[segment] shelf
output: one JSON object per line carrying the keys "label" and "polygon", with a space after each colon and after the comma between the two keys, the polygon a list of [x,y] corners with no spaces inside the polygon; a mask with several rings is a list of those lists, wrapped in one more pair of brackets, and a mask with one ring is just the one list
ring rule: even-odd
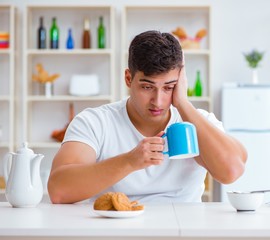
{"label": "shelf", "polygon": [[43,102],[52,101],[50,102],[56,101],[54,102],[61,101],[110,101],[112,100],[110,95],[103,95],[84,97],[80,97],[67,95],[63,95],[61,96],[54,96],[50,97],[40,96],[28,96],[27,100],[29,101],[27,102]]}
{"label": "shelf", "polygon": [[28,146],[31,148],[47,148],[45,149],[50,148],[59,148],[61,145],[61,143],[57,142],[33,142],[35,143],[31,142],[28,142]]}
{"label": "shelf", "polygon": [[10,100],[10,96],[7,96],[3,95],[5,96],[0,96],[0,101],[9,101]]}
{"label": "shelf", "polygon": [[164,11],[169,11],[169,12],[182,10],[183,11],[198,11],[198,9],[204,10],[208,10],[210,6],[206,5],[193,5],[195,6],[181,4],[181,5],[143,5],[130,5],[126,6],[126,9],[131,10],[142,11],[146,10],[147,11],[157,10]]}
{"label": "shelf", "polygon": [[[115,25],[114,9],[112,6],[92,5],[53,5],[35,5],[31,4],[26,6],[24,20],[25,32],[23,46],[24,50],[23,61],[23,84],[24,96],[23,101],[24,105],[23,112],[23,139],[27,139],[31,148],[41,148],[40,152],[50,156],[53,155],[55,150],[60,147],[60,143],[54,142],[50,135],[53,129],[60,128],[65,125],[69,118],[69,114],[67,105],[71,102],[74,102],[74,110],[75,114],[88,107],[95,107],[105,103],[109,103],[115,100],[115,47],[114,43],[115,35],[114,23]],[[99,82],[99,95],[87,96],[77,96],[69,95],[70,82],[74,75],[90,75],[92,74],[97,75]],[[59,74],[59,76],[53,84],[53,94],[50,98],[43,95],[43,90],[41,85],[36,82],[32,81],[33,74],[37,75],[37,64],[41,64],[48,75]],[[55,15],[57,18],[57,24],[60,30],[59,49],[49,49],[49,31],[52,19]],[[44,20],[43,24],[47,32],[47,49],[36,49],[37,31],[39,24],[39,20],[42,15]],[[106,31],[106,49],[97,49],[97,29],[100,16],[103,16],[104,23]],[[91,49],[82,49],[81,46],[84,21],[85,17],[89,19],[90,23]],[[66,49],[66,36],[68,28],[71,28],[75,45],[75,49]],[[45,160],[51,161],[54,157],[49,157]]]}
{"label": "shelf", "polygon": [[42,10],[54,10],[58,11],[65,10],[78,10],[93,9],[97,9],[106,11],[107,10],[111,8],[111,6],[109,5],[97,6],[99,5],[80,5],[76,4],[60,5],[52,5],[42,4],[34,5],[29,4],[28,7],[28,8],[32,10],[32,11],[44,9]]}
{"label": "shelf", "polygon": [[14,102],[15,102],[14,88],[16,71],[15,66],[15,54],[16,54],[14,45],[16,40],[15,37],[15,29],[16,7],[12,4],[0,4],[0,21],[1,31],[9,33],[9,48],[0,48],[0,59],[1,57],[0,67],[0,130],[0,178],[3,173],[3,166],[2,162],[4,155],[8,152],[14,151],[15,121],[14,111],[15,106]]}
{"label": "shelf", "polygon": [[2,55],[6,54],[7,54],[7,55],[12,53],[12,50],[10,49],[0,49],[0,54],[4,54]]}
{"label": "shelf", "polygon": [[0,147],[3,148],[9,148],[9,143],[7,142],[2,142],[1,140],[0,145]]}
{"label": "shelf", "polygon": [[209,97],[197,97],[193,96],[195,97],[188,97],[189,100],[193,102],[211,102],[211,98]]}
{"label": "shelf", "polygon": [[34,49],[30,49],[26,51],[28,55],[108,55],[112,54],[112,50],[110,49],[86,49],[88,50],[82,49],[69,49],[71,50],[65,49],[54,49],[56,50],[48,49],[42,50]]}
{"label": "shelf", "polygon": [[[206,55],[206,56],[210,55],[210,50],[206,49],[183,49],[184,54],[187,55]],[[127,49],[125,54],[128,56],[128,51]]]}
{"label": "shelf", "polygon": [[210,55],[210,50],[206,49],[183,49],[184,54],[187,55]]}

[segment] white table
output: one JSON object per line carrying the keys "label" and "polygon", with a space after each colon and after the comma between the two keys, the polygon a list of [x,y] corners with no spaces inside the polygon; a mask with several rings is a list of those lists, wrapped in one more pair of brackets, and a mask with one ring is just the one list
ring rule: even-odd
{"label": "white table", "polygon": [[224,239],[228,238],[235,239],[246,238],[251,237],[251,239],[259,238],[270,239],[270,205],[264,205],[255,212],[237,213],[230,205],[223,203],[196,203],[174,204],[147,204],[144,214],[134,218],[120,219],[103,218],[98,216],[92,212],[92,206],[89,204],[53,205],[48,203],[42,203],[35,208],[12,208],[7,202],[0,204],[0,239],[18,239],[23,240],[32,237],[35,239],[97,239],[101,240],[108,239],[114,240],[135,239],[159,240],[166,239],[199,239],[203,238],[208,239]]}
{"label": "white table", "polygon": [[256,211],[246,212],[238,212],[231,207],[231,205],[223,203],[189,203],[185,204],[176,204],[174,206],[180,229],[180,236],[187,237],[206,237],[208,240],[210,237],[223,238],[251,238],[249,239],[265,238],[270,239],[270,204],[264,205]]}

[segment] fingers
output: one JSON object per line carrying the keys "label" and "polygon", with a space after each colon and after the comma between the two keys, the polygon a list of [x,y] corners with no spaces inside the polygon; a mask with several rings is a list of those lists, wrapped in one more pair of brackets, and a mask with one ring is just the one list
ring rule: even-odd
{"label": "fingers", "polygon": [[[162,130],[158,135],[158,136],[152,137],[148,137],[143,139],[142,142],[145,144],[157,144],[164,145],[164,139],[160,137],[163,135],[164,132]],[[159,136],[160,134],[161,136]]]}
{"label": "fingers", "polygon": [[164,159],[160,160],[152,160],[149,162],[149,166],[154,165],[161,165],[163,163]]}
{"label": "fingers", "polygon": [[[151,138],[148,138],[149,142],[145,144],[149,144],[149,146],[147,148],[152,152],[162,152],[164,148],[164,144],[165,142],[163,138],[159,137],[155,137]],[[158,133],[161,134],[162,134],[162,132]]]}
{"label": "fingers", "polygon": [[183,49],[182,51],[182,65],[184,68],[185,64],[185,55]]}
{"label": "fingers", "polygon": [[182,67],[180,73],[180,80],[181,78],[181,77],[185,77],[186,76],[185,63],[185,56],[183,51],[182,62]]}
{"label": "fingers", "polygon": [[158,135],[159,136],[152,137],[147,137],[142,140],[138,145],[138,146],[131,151],[129,159],[135,159],[131,161],[132,164],[135,169],[142,169],[148,167],[152,165],[159,165],[163,163],[164,159],[164,153],[163,155],[164,147],[164,142],[165,144],[164,138],[158,137],[163,134],[162,130]]}
{"label": "fingers", "polygon": [[180,71],[180,74],[179,78],[181,79],[185,79],[186,78],[186,74],[185,65],[183,65]]}
{"label": "fingers", "polygon": [[[160,137],[149,137],[151,138],[146,138],[142,141],[144,141],[145,148],[144,150],[148,157],[144,159],[147,164],[154,165],[158,165],[162,163],[164,158],[163,152],[164,148],[164,139],[163,139]],[[162,132],[161,132],[157,135],[161,135],[164,133]]]}
{"label": "fingers", "polygon": [[164,144],[151,144],[150,147],[150,151],[155,152],[162,152],[164,148]]}
{"label": "fingers", "polygon": [[159,141],[159,143],[153,144],[151,144],[150,148],[151,152],[149,161],[147,162],[150,163],[152,165],[161,165],[163,163],[164,157],[163,151],[164,149],[164,139],[158,139],[163,141]]}
{"label": "fingers", "polygon": [[162,137],[165,133],[166,132],[162,131],[160,132],[155,136],[159,137]]}
{"label": "fingers", "polygon": [[152,155],[150,159],[145,160],[145,163],[149,165],[147,166],[154,165],[160,165],[162,164],[164,160],[164,156],[163,153],[154,153],[156,154]]}

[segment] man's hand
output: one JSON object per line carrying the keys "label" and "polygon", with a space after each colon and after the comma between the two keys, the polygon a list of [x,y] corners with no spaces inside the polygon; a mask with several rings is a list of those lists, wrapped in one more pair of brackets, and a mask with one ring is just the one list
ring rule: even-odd
{"label": "man's hand", "polygon": [[164,159],[164,155],[162,152],[164,149],[164,139],[160,137],[164,134],[164,132],[160,132],[157,136],[153,137],[147,137],[140,141],[138,145],[133,150],[128,153],[130,164],[134,169],[135,170],[143,169],[152,165],[161,165]]}
{"label": "man's hand", "polygon": [[185,102],[188,101],[187,95],[188,83],[185,68],[185,63],[184,54],[183,56],[183,65],[181,69],[179,74],[179,78],[177,83],[174,89],[172,102],[173,106],[175,106],[176,107]]}

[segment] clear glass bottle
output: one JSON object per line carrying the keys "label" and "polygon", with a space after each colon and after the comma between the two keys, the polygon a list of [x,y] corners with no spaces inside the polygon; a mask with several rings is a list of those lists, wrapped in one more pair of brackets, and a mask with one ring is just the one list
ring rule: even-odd
{"label": "clear glass bottle", "polygon": [[85,49],[89,49],[91,46],[90,29],[90,24],[88,19],[85,19],[84,22],[84,28],[82,42],[82,48]]}
{"label": "clear glass bottle", "polygon": [[98,35],[98,48],[105,48],[105,40],[106,42],[105,35],[105,28],[103,24],[103,17],[99,17]]}
{"label": "clear glass bottle", "polygon": [[194,89],[194,95],[197,96],[202,96],[202,84],[201,80],[200,71],[198,70],[196,75],[196,79]]}
{"label": "clear glass bottle", "polygon": [[46,49],[46,30],[43,23],[43,17],[40,17],[39,20],[39,27],[37,33],[37,45],[38,49]]}
{"label": "clear glass bottle", "polygon": [[74,47],[74,41],[72,35],[72,30],[70,29],[68,29],[68,35],[66,43],[66,48],[69,49],[73,49]]}
{"label": "clear glass bottle", "polygon": [[59,47],[59,29],[57,25],[57,21],[55,16],[52,20],[52,25],[50,31],[50,48],[53,49],[58,49]]}

